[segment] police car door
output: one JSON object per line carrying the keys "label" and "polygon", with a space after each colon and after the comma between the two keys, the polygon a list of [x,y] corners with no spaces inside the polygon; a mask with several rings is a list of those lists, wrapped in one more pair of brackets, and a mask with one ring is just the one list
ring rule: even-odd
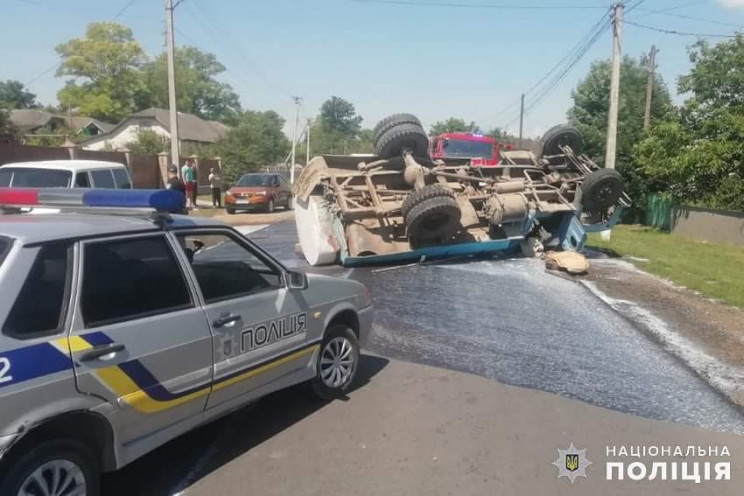
{"label": "police car door", "polygon": [[112,419],[119,424],[116,429],[122,443],[127,444],[156,432],[161,442],[190,428],[203,417],[212,377],[212,345],[210,331],[181,261],[179,248],[164,232],[84,241],[81,245],[82,267],[78,277],[77,305],[70,340],[70,347],[74,358],[78,387],[81,391],[107,399],[111,405]]}
{"label": "police car door", "polygon": [[254,396],[311,378],[313,374],[309,364],[315,348],[307,341],[309,320],[308,312],[302,292],[286,289],[283,269],[234,231],[218,229],[177,234],[178,241],[185,250],[201,293],[214,338],[214,358],[215,366],[213,390],[208,401],[208,408],[236,406]]}

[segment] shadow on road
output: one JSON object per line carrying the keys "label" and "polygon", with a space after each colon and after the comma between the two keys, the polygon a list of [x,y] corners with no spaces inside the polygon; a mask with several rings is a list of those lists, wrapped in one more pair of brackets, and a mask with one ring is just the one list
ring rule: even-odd
{"label": "shadow on road", "polygon": [[[171,495],[184,490],[213,471],[226,464],[268,439],[323,408],[327,403],[312,398],[302,384],[270,395],[253,404],[230,415],[178,438],[138,460],[118,472],[104,476],[102,491],[106,496]],[[351,392],[364,386],[390,362],[385,358],[369,355],[362,355],[359,371]]]}

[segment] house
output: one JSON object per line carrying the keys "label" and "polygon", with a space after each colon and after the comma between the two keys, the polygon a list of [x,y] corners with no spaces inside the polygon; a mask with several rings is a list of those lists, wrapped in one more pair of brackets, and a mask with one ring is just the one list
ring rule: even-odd
{"label": "house", "polygon": [[[144,130],[151,130],[164,137],[170,138],[170,118],[169,111],[165,109],[151,108],[129,115],[106,134],[96,136],[82,143],[84,150],[100,150],[110,148],[117,150],[126,148],[128,144],[136,140],[137,132]],[[217,142],[225,136],[228,127],[219,122],[203,120],[196,115],[178,112],[178,131],[182,149],[189,145],[207,145]]]}
{"label": "house", "polygon": [[59,128],[65,128],[70,129],[77,134],[84,136],[96,136],[107,133],[113,129],[114,125],[97,120],[90,117],[51,112],[39,109],[17,109],[10,112],[9,120],[26,135],[55,134]]}

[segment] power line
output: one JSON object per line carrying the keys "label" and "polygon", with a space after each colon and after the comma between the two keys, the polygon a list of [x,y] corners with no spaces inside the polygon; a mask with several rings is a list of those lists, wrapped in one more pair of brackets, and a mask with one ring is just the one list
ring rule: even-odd
{"label": "power line", "polygon": [[637,27],[641,28],[666,34],[670,34],[684,36],[708,37],[725,38],[735,38],[740,35],[734,34],[710,34],[700,33],[686,32],[655,27],[636,23],[631,21],[626,20],[623,24],[628,24]]}
{"label": "power line", "polygon": [[[697,21],[726,26],[738,27],[739,28],[744,28],[744,25],[740,24],[732,23],[710,19],[703,18],[663,11],[651,11],[650,13],[656,14],[660,14],[678,18]],[[635,20],[639,17],[634,17]]]}
{"label": "power line", "polygon": [[703,3],[707,3],[707,0],[693,0],[693,1],[680,5],[672,7],[659,10],[643,9],[639,9],[639,12],[645,12],[645,14],[639,15],[633,18],[636,19],[644,17],[655,14],[660,14],[678,10]]}
{"label": "power line", "polygon": [[636,3],[628,7],[628,8],[625,13],[626,15],[634,10],[640,6],[645,0],[638,0]]}
{"label": "power line", "polygon": [[395,5],[420,6],[437,7],[447,7],[481,9],[538,10],[577,10],[600,9],[606,9],[606,6],[572,5],[531,5],[509,4],[473,4],[442,1],[430,1],[418,2],[407,0],[350,0],[360,3],[369,3]]}
{"label": "power line", "polygon": [[137,0],[129,0],[116,14],[112,19],[112,22],[116,20],[126,12]]}

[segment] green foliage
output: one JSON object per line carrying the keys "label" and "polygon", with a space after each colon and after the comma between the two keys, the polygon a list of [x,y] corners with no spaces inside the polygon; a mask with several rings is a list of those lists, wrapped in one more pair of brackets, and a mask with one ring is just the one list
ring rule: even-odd
{"label": "green foliage", "polygon": [[2,105],[0,105],[0,143],[5,142],[11,142],[20,141],[22,137],[20,130],[9,120],[9,111]]}
{"label": "green foliage", "polygon": [[165,137],[150,129],[141,129],[136,134],[135,140],[127,144],[126,146],[132,153],[140,155],[156,155],[162,152],[166,152],[170,150],[171,143],[169,138]]}
{"label": "green foliage", "polygon": [[112,122],[117,121],[137,109],[136,102],[146,90],[139,68],[145,60],[146,56],[140,44],[134,40],[131,29],[112,22],[99,22],[89,24],[84,38],[73,39],[56,47],[57,52],[63,59],[56,76],[71,76],[65,87],[58,92],[58,99],[63,107],[76,109],[77,113]]}
{"label": "green foliage", "polygon": [[0,82],[0,106],[10,109],[26,109],[37,108],[40,106],[36,100],[36,95],[25,90],[21,82],[13,80],[8,80],[4,82]]}
{"label": "green foliage", "polygon": [[494,128],[486,134],[491,137],[500,143],[515,144],[519,141],[518,137],[511,134],[506,131],[499,128]]}
{"label": "green foliage", "polygon": [[353,104],[339,97],[333,96],[322,104],[320,111],[320,122],[324,131],[340,138],[345,139],[352,139],[357,137],[361,130],[362,117],[357,115]]}
{"label": "green foliage", "polygon": [[239,116],[236,126],[229,130],[225,138],[214,146],[214,150],[223,159],[224,167],[224,179],[229,183],[234,183],[241,175],[275,163],[284,159],[288,154],[291,144],[282,130],[285,120],[273,111],[260,112],[252,111],[246,111]]}
{"label": "green foliage", "polygon": [[433,137],[445,133],[470,132],[476,126],[472,122],[469,126],[463,119],[451,117],[446,120],[437,122],[431,126],[429,134]]}
{"label": "green foliage", "polygon": [[[178,109],[183,112],[192,113],[204,119],[233,123],[242,111],[238,96],[228,84],[216,80],[215,78],[226,70],[213,54],[202,52],[191,45],[176,50],[177,98]],[[163,54],[153,61],[144,65],[143,76],[149,90],[149,103],[141,102],[140,106],[165,108],[169,106],[168,96],[167,57]]]}
{"label": "green foliage", "polygon": [[[640,217],[648,190],[647,179],[643,170],[639,170],[637,162],[633,160],[634,147],[644,139],[643,125],[648,72],[646,58],[636,59],[625,57],[622,62],[621,69],[616,168],[625,177],[628,193],[635,203],[630,215]],[[585,142],[585,153],[601,166],[604,162],[609,108],[610,78],[610,61],[601,61],[592,64],[589,74],[579,84],[572,94],[575,103],[568,113],[569,120],[583,134]],[[655,79],[654,92],[651,109],[651,119],[655,126],[669,119],[673,111],[669,92],[662,78],[657,75]]]}
{"label": "green foliage", "polygon": [[646,140],[635,148],[635,160],[645,177],[650,191],[665,192],[685,203],[719,209],[744,210],[744,38],[738,37],[712,46],[702,41],[690,47],[691,73],[679,78],[679,91],[691,94],[672,122],[654,128]]}

